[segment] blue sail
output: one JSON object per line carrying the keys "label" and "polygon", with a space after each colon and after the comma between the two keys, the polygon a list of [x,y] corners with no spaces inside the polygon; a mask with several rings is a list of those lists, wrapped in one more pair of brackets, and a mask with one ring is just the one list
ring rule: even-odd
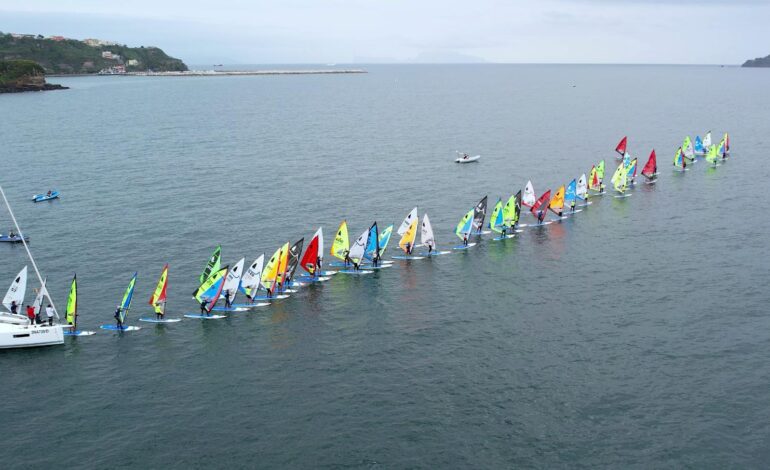
{"label": "blue sail", "polygon": [[576,192],[576,184],[577,184],[574,178],[568,185],[565,192],[564,201],[564,207],[570,207],[573,201],[575,201],[577,197]]}
{"label": "blue sail", "polygon": [[694,146],[694,152],[700,154],[706,153],[705,152],[705,150],[703,146],[703,143],[700,136],[696,136]]}
{"label": "blue sail", "polygon": [[137,273],[135,272],[124,294],[121,304],[120,318],[121,322],[124,322],[128,311],[130,308],[131,303],[137,278]]}
{"label": "blue sail", "polygon": [[379,241],[378,230],[376,222],[370,227],[367,244],[365,248],[364,257],[365,259],[372,260],[379,250]]}

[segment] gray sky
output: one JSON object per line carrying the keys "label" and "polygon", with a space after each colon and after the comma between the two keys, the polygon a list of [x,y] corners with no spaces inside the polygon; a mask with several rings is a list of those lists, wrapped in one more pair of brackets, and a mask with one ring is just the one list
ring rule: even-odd
{"label": "gray sky", "polygon": [[0,5],[0,31],[114,40],[133,46],[155,45],[190,64],[245,63],[451,62],[481,60],[490,62],[559,63],[680,63],[739,64],[746,59],[770,54],[770,0],[321,0],[124,0],[1,0]]}

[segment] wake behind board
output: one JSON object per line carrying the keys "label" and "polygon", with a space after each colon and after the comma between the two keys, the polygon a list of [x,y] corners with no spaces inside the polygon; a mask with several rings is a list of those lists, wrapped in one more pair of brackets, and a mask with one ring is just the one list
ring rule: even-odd
{"label": "wake behind board", "polygon": [[612,197],[617,198],[626,198],[632,196],[632,193],[624,193],[626,194],[615,195]]}
{"label": "wake behind board", "polygon": [[391,257],[394,259],[401,260],[418,260],[423,259],[425,258],[421,256],[409,255],[396,255]]}
{"label": "wake behind board", "polygon": [[262,302],[258,303],[246,303],[232,304],[232,308],[241,309],[236,311],[243,311],[251,309],[265,306],[269,306],[271,304],[268,302]]}
{"label": "wake behind board", "polygon": [[361,270],[345,269],[347,270],[343,270],[339,271],[339,273],[351,275],[364,275],[373,273],[375,271],[369,270]]}
{"label": "wake behind board", "polygon": [[419,256],[426,257],[436,256],[449,254],[452,252],[448,251],[433,251],[429,253],[428,252],[420,253],[419,252]]}
{"label": "wake behind board", "polygon": [[136,331],[141,329],[141,327],[133,326],[128,326],[118,327],[115,325],[109,324],[111,325],[101,325],[100,328],[105,330],[118,331]]}
{"label": "wake behind board", "polygon": [[496,241],[500,241],[513,238],[515,237],[515,234],[506,234],[508,235],[495,237],[491,240]]}
{"label": "wake behind board", "polygon": [[325,277],[321,276],[317,277],[305,276],[299,276],[298,279],[304,283],[311,283],[322,282],[326,281],[330,279],[330,277]]}
{"label": "wake behind board", "polygon": [[184,317],[188,318],[199,319],[210,320],[227,318],[226,317],[225,315],[214,314],[210,315],[196,314],[184,314]]}
{"label": "wake behind board", "polygon": [[369,270],[376,270],[388,268],[393,267],[393,264],[381,264],[383,265],[373,266],[367,266],[366,269]]}
{"label": "wake behind board", "polygon": [[276,300],[280,300],[285,299],[289,297],[289,295],[281,294],[278,295],[275,295],[271,297],[265,295],[252,297],[253,302],[254,301],[261,301],[265,300],[269,301]]}
{"label": "wake behind board", "polygon": [[139,318],[139,321],[150,323],[162,324],[171,323],[176,323],[181,321],[181,319],[177,318],[167,318],[159,319],[147,317],[141,317],[143,318]]}
{"label": "wake behind board", "polygon": [[466,245],[458,245],[453,247],[452,249],[455,250],[466,250],[477,245],[476,244],[474,241],[473,243],[469,243]]}
{"label": "wake behind board", "polygon": [[78,330],[74,331],[63,331],[63,335],[66,336],[88,336],[93,335],[96,333],[93,331]]}
{"label": "wake behind board", "polygon": [[527,227],[535,228],[536,227],[541,227],[552,224],[553,222],[553,220],[548,220],[541,223],[528,224]]}
{"label": "wake behind board", "polygon": [[[352,268],[352,263],[348,263],[340,262],[337,261],[328,263],[328,266],[332,267],[343,268]],[[371,265],[371,262],[367,261],[363,261],[358,265],[363,266],[367,266]],[[393,263],[392,261],[384,260],[380,263],[385,264]],[[325,272],[323,274],[325,275],[329,272]]]}
{"label": "wake behind board", "polygon": [[247,307],[237,307],[233,305],[234,306],[228,307],[220,306],[216,306],[212,308],[212,311],[225,312],[240,312],[249,310],[249,308]]}

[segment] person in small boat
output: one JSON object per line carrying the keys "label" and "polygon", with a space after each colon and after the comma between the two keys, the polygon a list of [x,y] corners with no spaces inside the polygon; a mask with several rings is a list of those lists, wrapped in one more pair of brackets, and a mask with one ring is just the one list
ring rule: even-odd
{"label": "person in small boat", "polygon": [[225,303],[225,308],[227,309],[231,308],[230,292],[228,288],[224,291]]}
{"label": "person in small boat", "polygon": [[16,236],[15,232],[11,229],[9,232],[8,237],[11,239],[15,238]]}
{"label": "person in small boat", "polygon": [[10,309],[10,313],[13,314],[17,314],[18,312],[18,306],[15,300],[11,302]]}
{"label": "person in small boat", "polygon": [[469,158],[469,154],[465,153],[463,155],[463,159],[466,160]]}
{"label": "person in small boat", "polygon": [[49,189],[46,195],[48,197],[50,197],[52,195],[52,191],[50,190]]}
{"label": "person in small boat", "polygon": [[210,313],[207,308],[208,300],[208,298],[203,298],[200,303],[200,312],[203,317],[203,315],[207,316],[211,314]]}
{"label": "person in small boat", "polygon": [[[121,313],[122,309],[120,305],[118,305],[115,312],[114,313],[114,317],[116,321],[116,327],[119,329],[123,329],[123,325],[121,317]],[[46,308],[47,312],[50,307],[50,305]]]}
{"label": "person in small boat", "polygon": [[26,314],[29,320],[31,326],[35,324],[35,316],[34,307],[30,305],[26,305]]}
{"label": "person in small boat", "polygon": [[156,315],[156,319],[158,320],[162,320],[165,313],[165,301],[154,302],[154,308]]}

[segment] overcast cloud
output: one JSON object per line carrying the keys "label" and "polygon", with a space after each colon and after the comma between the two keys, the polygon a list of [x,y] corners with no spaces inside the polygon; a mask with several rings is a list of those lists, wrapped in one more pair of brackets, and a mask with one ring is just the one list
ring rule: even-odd
{"label": "overcast cloud", "polygon": [[139,0],[118,2],[107,0],[3,0],[0,4],[0,31],[114,40],[134,46],[155,45],[190,64],[229,63],[269,63],[432,62],[479,61],[525,63],[670,63],[737,64],[746,59],[770,54],[769,36],[770,0],[444,0],[218,0]]}

